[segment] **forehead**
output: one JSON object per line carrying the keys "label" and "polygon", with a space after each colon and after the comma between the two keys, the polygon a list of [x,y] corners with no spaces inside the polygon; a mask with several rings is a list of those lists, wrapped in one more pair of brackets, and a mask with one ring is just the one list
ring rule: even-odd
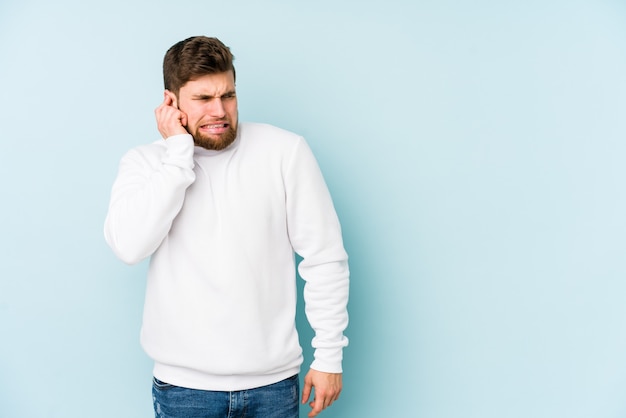
{"label": "forehead", "polygon": [[234,91],[235,87],[234,75],[232,71],[228,71],[228,72],[209,74],[201,76],[189,81],[180,88],[180,95],[207,94],[212,95],[226,93],[224,92]]}

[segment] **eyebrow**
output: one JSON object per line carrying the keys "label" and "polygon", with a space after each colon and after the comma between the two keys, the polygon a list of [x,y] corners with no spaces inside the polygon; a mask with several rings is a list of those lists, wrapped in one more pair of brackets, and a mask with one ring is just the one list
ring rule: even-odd
{"label": "eyebrow", "polygon": [[192,95],[192,99],[200,99],[204,100],[216,98],[220,98],[225,96],[232,95],[236,94],[235,90],[231,90],[223,93],[222,95],[218,96],[214,96],[206,94],[196,94]]}

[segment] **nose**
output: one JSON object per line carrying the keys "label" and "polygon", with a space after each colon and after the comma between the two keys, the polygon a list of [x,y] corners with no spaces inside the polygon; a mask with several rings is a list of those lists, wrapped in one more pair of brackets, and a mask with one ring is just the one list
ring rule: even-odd
{"label": "nose", "polygon": [[215,98],[209,102],[209,114],[213,117],[217,118],[221,118],[225,116],[225,112],[223,103],[221,98]]}

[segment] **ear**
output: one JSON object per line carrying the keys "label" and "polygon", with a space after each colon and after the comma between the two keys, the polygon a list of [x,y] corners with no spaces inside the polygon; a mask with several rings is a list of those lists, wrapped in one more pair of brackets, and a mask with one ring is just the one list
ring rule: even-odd
{"label": "ear", "polygon": [[171,105],[177,109],[178,109],[177,97],[176,96],[174,93],[166,89],[164,92],[164,96],[165,98],[169,98],[171,101]]}

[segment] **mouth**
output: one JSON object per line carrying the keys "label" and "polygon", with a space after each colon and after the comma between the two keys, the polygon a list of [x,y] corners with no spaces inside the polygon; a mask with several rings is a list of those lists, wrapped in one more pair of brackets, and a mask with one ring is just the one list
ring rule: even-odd
{"label": "mouth", "polygon": [[202,125],[200,126],[200,130],[210,134],[220,134],[227,131],[230,126],[230,124],[225,122],[223,123],[214,123]]}

